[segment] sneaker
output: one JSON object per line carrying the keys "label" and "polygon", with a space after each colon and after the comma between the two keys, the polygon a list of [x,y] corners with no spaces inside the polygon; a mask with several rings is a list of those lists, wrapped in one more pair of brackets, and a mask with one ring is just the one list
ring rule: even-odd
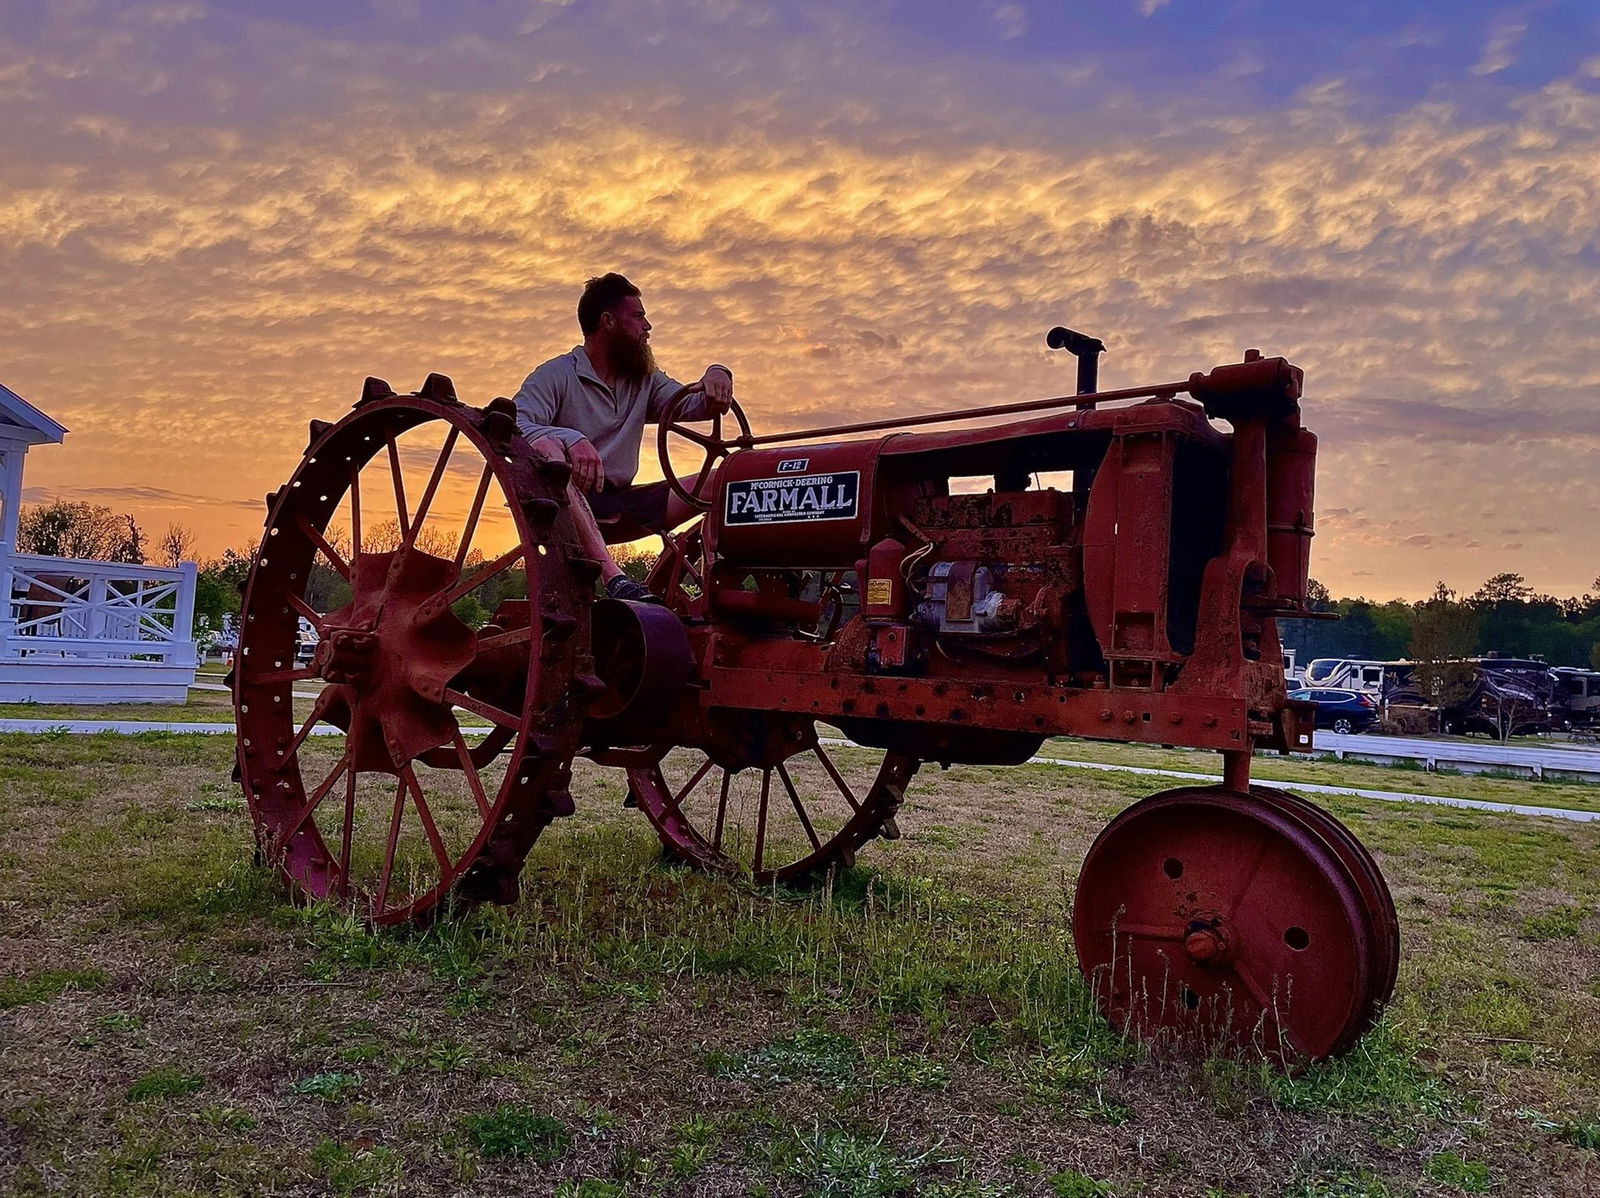
{"label": "sneaker", "polygon": [[618,575],[610,580],[605,586],[605,593],[609,598],[631,602],[660,604],[661,600],[643,585],[625,575]]}

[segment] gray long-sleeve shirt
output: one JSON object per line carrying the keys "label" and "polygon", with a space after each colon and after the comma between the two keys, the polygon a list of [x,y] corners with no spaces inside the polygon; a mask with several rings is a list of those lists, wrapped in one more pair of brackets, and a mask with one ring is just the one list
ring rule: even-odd
{"label": "gray long-sleeve shirt", "polygon": [[[661,420],[666,400],[684,385],[659,370],[640,382],[619,381],[614,389],[599,378],[582,344],[542,364],[529,375],[515,396],[519,431],[531,441],[550,434],[570,446],[583,439],[589,440],[600,455],[608,485],[621,488],[631,484],[638,468],[639,451],[645,424]],[[708,418],[703,394],[688,397],[677,416],[693,421]]]}

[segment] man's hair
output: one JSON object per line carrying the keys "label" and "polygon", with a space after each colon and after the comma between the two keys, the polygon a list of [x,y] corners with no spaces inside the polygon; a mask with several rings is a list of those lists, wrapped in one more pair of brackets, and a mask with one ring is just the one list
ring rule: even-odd
{"label": "man's hair", "polygon": [[641,290],[619,273],[612,272],[588,279],[578,304],[577,313],[581,331],[586,336],[596,331],[602,315],[627,298],[641,295]]}

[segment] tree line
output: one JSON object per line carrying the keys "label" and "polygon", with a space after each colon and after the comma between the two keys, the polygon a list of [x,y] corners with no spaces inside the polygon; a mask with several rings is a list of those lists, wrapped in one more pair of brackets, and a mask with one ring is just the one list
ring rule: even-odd
{"label": "tree line", "polygon": [[1395,599],[1380,603],[1363,597],[1335,598],[1315,579],[1310,584],[1310,606],[1317,611],[1337,613],[1338,621],[1279,621],[1279,629],[1285,647],[1295,649],[1301,665],[1316,658],[1337,657],[1383,660],[1439,661],[1497,654],[1504,657],[1542,658],[1551,665],[1600,668],[1600,578],[1581,596],[1563,598],[1537,593],[1520,573],[1506,572],[1491,576],[1475,590],[1463,595],[1440,581],[1429,598],[1416,602]]}
{"label": "tree line", "polygon": [[16,550],[20,553],[141,565],[152,564],[174,567],[193,556],[195,537],[191,530],[174,522],[153,544],[131,514],[115,512],[112,508],[83,501],[58,501],[24,507],[19,514]]}

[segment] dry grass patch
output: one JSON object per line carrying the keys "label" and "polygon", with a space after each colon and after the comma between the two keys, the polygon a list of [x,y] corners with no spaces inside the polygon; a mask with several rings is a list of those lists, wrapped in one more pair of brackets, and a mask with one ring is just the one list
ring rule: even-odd
{"label": "dry grass patch", "polygon": [[519,908],[483,911],[423,935],[373,935],[331,910],[291,908],[253,862],[249,821],[229,800],[230,737],[1,738],[0,1031],[0,1187],[19,1194],[292,1193],[754,1195],[1360,1194],[1587,1193],[1597,1186],[1600,828],[1370,804],[1332,805],[1376,849],[1395,887],[1406,930],[1399,995],[1384,1025],[1347,1058],[1287,1080],[1246,1061],[1155,1059],[1101,1023],[1072,962],[1066,903],[1083,852],[1106,818],[1150,788],[1145,780],[1038,768],[925,770],[907,796],[903,840],[864,851],[861,865],[814,892],[761,891],[665,866],[614,772],[578,768],[579,812],[536,844]]}

